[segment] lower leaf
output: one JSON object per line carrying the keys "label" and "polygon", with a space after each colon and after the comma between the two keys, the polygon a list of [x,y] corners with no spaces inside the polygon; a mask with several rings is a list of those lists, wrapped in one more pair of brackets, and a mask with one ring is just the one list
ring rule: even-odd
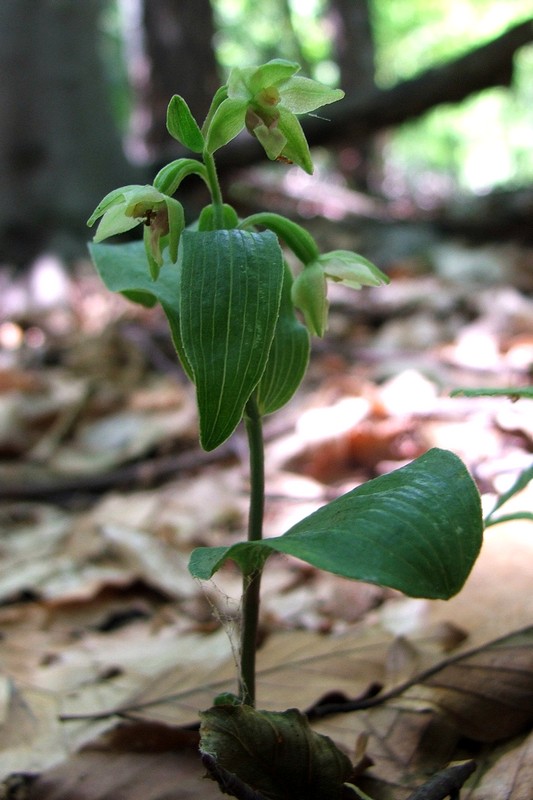
{"label": "lower leaf", "polygon": [[341,797],[343,783],[348,780],[352,772],[352,766],[348,758],[336,746],[330,738],[314,732],[303,714],[296,709],[279,712],[257,711],[249,706],[237,705],[220,705],[201,713],[201,738],[200,749],[206,766],[223,791],[243,798],[260,796],[269,800],[294,800],[301,797],[310,800],[334,800]]}
{"label": "lower leaf", "polygon": [[479,493],[464,464],[451,452],[435,448],[406,466],[368,482],[331,502],[295,525],[282,536],[255,542],[245,542],[228,547],[198,548],[192,553],[189,569],[194,577],[207,580],[229,559],[234,560],[246,575],[256,567],[260,555],[265,559],[275,551],[298,557],[316,567],[344,577],[382,585],[397,589],[410,596],[443,599],[451,597],[461,589],[477,557],[482,543],[483,525]]}

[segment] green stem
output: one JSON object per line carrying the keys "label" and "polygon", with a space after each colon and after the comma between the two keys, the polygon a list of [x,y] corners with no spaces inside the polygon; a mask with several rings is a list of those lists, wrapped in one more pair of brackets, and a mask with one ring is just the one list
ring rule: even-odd
{"label": "green stem", "polygon": [[[262,568],[257,568],[251,573],[243,576],[243,602],[241,638],[239,692],[241,702],[251,706],[255,706],[255,667],[260,600],[260,587]],[[250,502],[248,528],[248,542],[262,539],[264,508],[264,446],[261,417],[254,396],[248,402],[246,407],[245,422],[248,439],[250,462]]]}
{"label": "green stem", "polygon": [[204,150],[203,155],[203,159],[207,174],[207,180],[211,195],[213,206],[213,211],[215,224],[221,228],[224,228],[223,215],[223,200],[220,185],[216,168],[215,160],[212,154]]}

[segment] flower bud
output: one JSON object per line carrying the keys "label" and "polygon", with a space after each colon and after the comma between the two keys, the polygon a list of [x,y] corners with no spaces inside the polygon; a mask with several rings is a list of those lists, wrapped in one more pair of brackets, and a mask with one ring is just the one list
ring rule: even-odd
{"label": "flower bud", "polygon": [[324,272],[320,263],[316,260],[306,265],[303,270],[296,278],[292,286],[291,292],[292,302],[303,314],[306,325],[311,333],[320,337],[324,335],[327,325],[328,302],[327,297],[327,287]]}

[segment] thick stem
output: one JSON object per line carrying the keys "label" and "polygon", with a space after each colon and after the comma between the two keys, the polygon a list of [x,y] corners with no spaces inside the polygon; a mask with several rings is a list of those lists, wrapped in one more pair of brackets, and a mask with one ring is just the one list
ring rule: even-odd
{"label": "thick stem", "polygon": [[[255,706],[255,666],[260,597],[260,587],[262,568],[258,568],[250,574],[243,576],[243,601],[241,639],[239,689],[241,703]],[[248,439],[250,463],[250,502],[248,528],[248,542],[262,539],[264,509],[264,446],[261,417],[255,400],[252,396],[246,407],[245,422]]]}

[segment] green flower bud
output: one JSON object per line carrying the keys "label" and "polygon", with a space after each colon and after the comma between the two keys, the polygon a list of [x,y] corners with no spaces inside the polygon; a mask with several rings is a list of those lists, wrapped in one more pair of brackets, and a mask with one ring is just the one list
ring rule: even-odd
{"label": "green flower bud", "polygon": [[328,302],[327,297],[327,285],[322,267],[318,261],[313,261],[306,265],[303,270],[295,279],[291,289],[291,296],[294,306],[300,310],[303,314],[306,325],[311,333],[320,337],[324,335],[327,325]]}

